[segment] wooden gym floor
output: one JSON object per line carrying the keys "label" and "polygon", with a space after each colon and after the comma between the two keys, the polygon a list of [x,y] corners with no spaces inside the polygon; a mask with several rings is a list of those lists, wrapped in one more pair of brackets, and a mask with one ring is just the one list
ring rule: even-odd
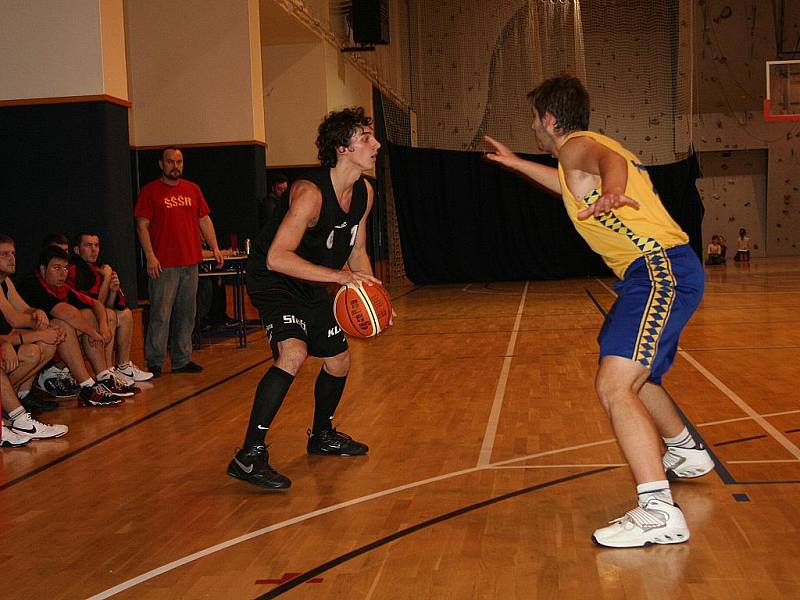
{"label": "wooden gym floor", "polygon": [[305,453],[305,432],[311,420],[318,361],[306,363],[270,433],[272,463],[294,481],[289,493],[267,493],[225,475],[226,466],[242,438],[256,383],[271,363],[261,331],[241,350],[233,338],[212,344],[194,355],[207,368],[202,375],[166,375],[117,409],[80,409],[72,399],[42,419],[70,425],[67,437],[2,451],[1,494],[3,598],[219,598],[500,599],[529,598],[800,598],[800,397],[796,379],[800,341],[800,258],[786,258],[708,268],[706,299],[683,335],[680,354],[664,386],[716,457],[718,470],[699,480],[677,482],[672,488],[689,521],[693,538],[686,544],[613,551],[592,546],[590,532],[633,507],[634,485],[593,391],[597,332],[613,298],[610,279],[428,286],[394,291],[397,325],[375,340],[352,342],[353,368],[336,425],[371,446],[368,458],[309,457]]}

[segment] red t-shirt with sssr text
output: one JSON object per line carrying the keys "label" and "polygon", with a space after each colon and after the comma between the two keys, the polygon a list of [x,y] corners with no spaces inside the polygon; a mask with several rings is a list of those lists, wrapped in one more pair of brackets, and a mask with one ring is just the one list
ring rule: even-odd
{"label": "red t-shirt with sssr text", "polygon": [[143,217],[149,221],[149,232],[154,252],[162,267],[176,267],[197,264],[202,261],[202,252],[200,238],[199,219],[211,213],[198,185],[180,178],[175,186],[163,183],[160,179],[148,183],[141,189],[134,212],[134,217]]}

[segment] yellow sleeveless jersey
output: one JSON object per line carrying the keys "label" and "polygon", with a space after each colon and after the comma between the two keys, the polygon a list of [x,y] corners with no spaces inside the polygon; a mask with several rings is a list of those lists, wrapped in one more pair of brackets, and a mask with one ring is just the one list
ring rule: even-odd
{"label": "yellow sleeveless jersey", "polygon": [[567,135],[567,140],[579,137],[588,137],[626,158],[628,169],[625,195],[637,200],[640,205],[638,209],[628,206],[619,207],[599,218],[592,216],[582,221],[577,219],[577,213],[595,202],[602,193],[602,189],[596,189],[581,200],[576,199],[568,188],[562,166],[558,168],[563,201],[568,214],[578,232],[595,252],[599,254],[621,280],[627,268],[634,260],[646,254],[688,243],[688,236],[670,216],[664,207],[651,181],[645,166],[632,153],[610,138],[593,132],[581,131]]}

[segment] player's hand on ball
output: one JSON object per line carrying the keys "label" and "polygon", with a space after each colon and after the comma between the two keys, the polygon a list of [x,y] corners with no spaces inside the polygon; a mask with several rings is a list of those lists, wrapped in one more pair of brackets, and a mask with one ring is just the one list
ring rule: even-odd
{"label": "player's hand on ball", "polygon": [[381,284],[381,281],[375,277],[367,273],[359,271],[343,271],[340,272],[340,277],[337,283],[341,285],[356,284],[356,285],[365,283],[369,285],[374,283]]}

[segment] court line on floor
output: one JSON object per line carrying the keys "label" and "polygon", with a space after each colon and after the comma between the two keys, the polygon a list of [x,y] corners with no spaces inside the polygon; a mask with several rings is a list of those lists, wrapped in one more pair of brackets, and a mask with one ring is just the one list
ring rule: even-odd
{"label": "court line on floor", "polygon": [[764,459],[762,460],[733,460],[725,461],[731,464],[762,464],[785,463],[796,463],[800,462],[800,459]]}
{"label": "court line on floor", "polygon": [[537,465],[520,465],[508,466],[486,467],[493,470],[514,469],[543,469],[566,468],[587,468],[610,467],[625,467],[629,466],[628,463],[600,463],[596,464],[559,464]]}
{"label": "court line on floor", "polygon": [[796,459],[800,459],[800,449],[787,438],[740,397],[702,365],[693,358],[688,352],[684,351],[679,347],[678,353],[735,404],[746,414],[752,418],[758,425],[768,433]]}
{"label": "court line on floor", "polygon": [[[752,419],[748,416],[706,422],[698,424],[698,427],[705,427],[731,423],[751,420]],[[778,416],[782,416],[800,413],[800,409],[761,414],[764,418],[769,418]]]}
{"label": "court line on floor", "polygon": [[[171,409],[228,381],[271,360],[271,356],[207,386],[184,397],[174,401],[130,423],[93,440],[87,444],[67,453],[16,478],[3,483],[0,487],[0,492],[5,490],[88,450],[102,443]],[[113,407],[105,410],[115,410]]]}
{"label": "court line on floor", "polygon": [[270,600],[284,594],[307,581],[352,559],[393,542],[401,538],[426,528],[484,508],[500,502],[533,492],[611,470],[613,466],[588,472],[575,474],[517,490],[476,503],[438,516],[418,524],[411,526],[337,557],[303,573],[296,577],[261,595],[257,596],[255,600]]}
{"label": "court line on floor", "polygon": [[[702,375],[746,414],[749,416],[768,433],[795,458],[800,459],[800,449],[781,433],[778,429],[773,426],[732,390],[702,365],[690,354],[679,346],[678,349],[678,354],[688,362]],[[612,290],[601,280],[597,279],[600,284],[612,294],[616,296],[616,293]]]}
{"label": "court line on floor", "polygon": [[[405,484],[342,502],[288,519],[214,545],[141,574],[93,596],[87,600],[103,600],[180,567],[255,538],[324,515],[400,492],[486,470],[489,466],[476,466]],[[615,442],[615,438],[611,438],[537,453],[496,462],[490,466],[495,467],[571,451],[584,449]]]}
{"label": "court line on floor", "polygon": [[493,401],[485,431],[477,465],[482,466],[489,464],[495,440],[510,370],[525,304],[529,284],[526,280],[519,304],[514,325],[509,340],[499,378],[497,384]]}

